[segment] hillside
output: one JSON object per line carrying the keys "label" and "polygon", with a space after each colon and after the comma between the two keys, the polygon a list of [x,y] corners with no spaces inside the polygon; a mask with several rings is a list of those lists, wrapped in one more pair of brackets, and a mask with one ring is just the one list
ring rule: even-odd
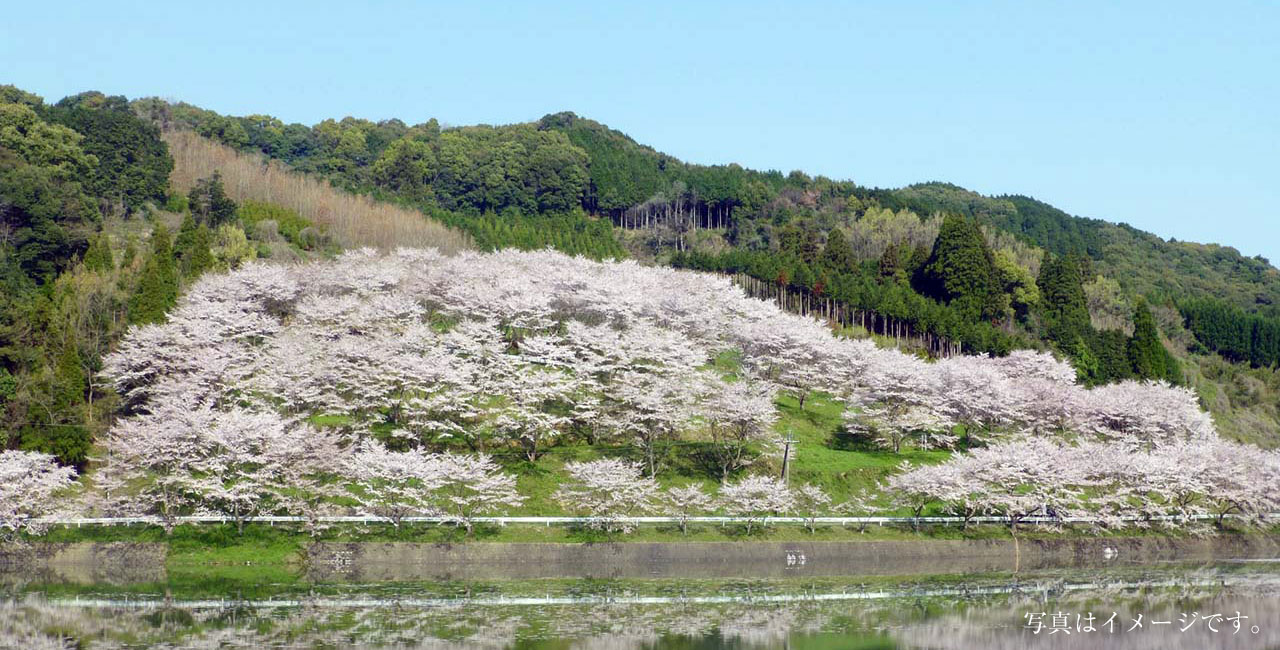
{"label": "hillside", "polygon": [[[25,139],[0,142],[13,173],[6,176],[7,223],[21,234],[23,220],[51,227],[3,250],[13,300],[6,304],[0,398],[7,414],[8,445],[48,450],[79,464],[114,399],[95,378],[102,356],[130,322],[157,321],[204,269],[232,269],[252,258],[291,260],[329,256],[344,246],[432,245],[445,249],[552,248],[597,259],[625,257],[734,274],[789,308],[830,318],[848,336],[871,336],[880,344],[939,358],[958,351],[1003,355],[1020,348],[1051,349],[1072,362],[1085,385],[1158,378],[1194,387],[1225,437],[1280,445],[1280,380],[1275,369],[1277,271],[1263,260],[1245,258],[1228,248],[1169,241],[1122,225],[1071,216],[1026,196],[985,197],[941,182],[884,190],[805,174],[686,164],[593,121],[562,112],[529,124],[443,128],[434,120],[415,125],[344,118],[305,127],[262,115],[228,117],[181,103],[113,98],[86,92],[49,106],[33,95],[8,87],[3,96],[7,121],[23,125]],[[214,215],[209,209],[215,194],[239,206]],[[162,224],[168,239],[149,237]]]}
{"label": "hillside", "polygon": [[423,216],[420,212],[336,189],[323,181],[298,174],[281,162],[243,153],[188,131],[170,131],[162,134],[174,161],[174,169],[170,177],[172,191],[185,195],[202,179],[220,174],[229,197],[237,202],[254,201],[280,206],[292,211],[323,229],[345,246],[370,246],[386,248],[398,246],[431,247],[450,252],[471,248],[472,244],[465,235]]}
{"label": "hillside", "polygon": [[86,92],[51,104],[13,87],[0,87],[0,394],[0,439],[5,447],[52,453],[65,463],[83,467],[114,414],[116,395],[99,379],[103,357],[131,325],[163,320],[180,293],[208,270],[229,270],[257,257],[288,261],[327,256],[347,246],[389,247],[410,244],[451,252],[471,247],[469,237],[414,210],[341,191],[323,181],[298,174],[279,162],[244,153],[188,132],[164,132],[137,116],[125,98]]}
{"label": "hillside", "polygon": [[[278,512],[324,513],[349,508],[397,519],[411,513],[442,512],[471,531],[473,517],[483,512],[574,513],[598,517],[606,532],[628,532],[610,517],[652,511],[716,511],[752,516],[771,511],[824,512],[835,504],[871,512],[1001,512],[1015,522],[1049,506],[1054,516],[1095,515],[1109,529],[1147,515],[1260,515],[1275,504],[1280,454],[1221,440],[1191,391],[1157,382],[1130,381],[1089,389],[1077,383],[1073,369],[1048,354],[1020,351],[1005,357],[957,356],[932,362],[835,335],[821,323],[749,298],[724,277],[626,262],[595,262],[550,251],[442,254],[433,250],[400,249],[387,256],[364,248],[328,261],[286,266],[258,263],[200,279],[164,323],[135,328],[103,367],[122,399],[122,416],[103,442],[111,454],[93,478],[112,495],[93,504],[109,512],[151,514],[165,519],[202,508],[236,519]],[[791,487],[775,479],[784,436],[803,443]],[[1169,477],[1169,466],[1195,470]],[[892,466],[908,458],[930,464]]]}
{"label": "hillside", "polygon": [[[185,127],[238,148],[272,155],[350,189],[405,202],[471,233],[482,248],[549,246],[598,258],[623,254],[689,267],[747,275],[795,297],[784,304],[839,303],[824,312],[858,315],[853,331],[932,354],[951,349],[1004,354],[1013,349],[1051,347],[1070,358],[1086,382],[1105,383],[1131,377],[1162,377],[1196,386],[1230,436],[1280,444],[1274,357],[1266,341],[1251,342],[1280,326],[1280,273],[1264,259],[1243,257],[1231,248],[1165,240],[1125,225],[1077,217],[1026,196],[986,197],[946,183],[924,183],[897,189],[870,188],[798,172],[754,171],[735,165],[691,165],[639,143],[619,131],[567,112],[549,115],[530,125],[441,128],[434,120],[410,127],[398,121],[327,120],[313,127],[286,125],[268,117],[233,118],[185,105],[141,99],[134,108],[162,125]],[[1205,301],[1240,311],[1247,357],[1254,367],[1202,373],[1217,364],[1207,356],[1218,350],[1237,361],[1240,335],[1185,329],[1191,314],[1167,319],[1168,312]],[[979,225],[988,251],[973,250],[977,266],[932,265],[945,215],[961,216]],[[1144,342],[1133,342],[1144,302],[1158,316],[1159,334],[1144,329]],[[947,273],[973,277],[963,292],[947,288]]]}
{"label": "hillside", "polygon": [[[1096,269],[1086,250],[1056,255],[968,207],[914,213],[905,202],[940,201],[937,186],[886,192],[792,174],[684,165],[593,124],[562,117],[544,125],[446,128],[348,120],[294,129],[263,118],[226,118],[187,107],[82,94],[47,107],[38,97],[4,89],[0,192],[15,239],[5,245],[4,377],[9,449],[0,454],[10,508],[0,527],[16,531],[55,505],[99,515],[149,515],[171,530],[178,516],[212,511],[242,527],[255,515],[290,513],[315,526],[327,512],[371,512],[397,527],[414,513],[441,516],[473,533],[476,516],[492,512],[579,513],[606,536],[629,531],[626,514],[722,512],[741,517],[748,535],[771,514],[845,512],[996,514],[1015,527],[1028,517],[1088,515],[1091,529],[1122,529],[1167,517],[1174,526],[1254,524],[1276,506],[1280,456],[1233,438],[1267,442],[1275,409],[1264,399],[1243,403],[1223,384],[1265,395],[1272,385],[1251,380],[1271,371],[1196,353],[1174,303],[1131,293]],[[1187,300],[1196,334],[1226,355],[1239,353],[1225,323],[1250,322],[1249,358],[1264,366],[1271,347],[1254,345],[1269,316]],[[472,234],[480,247],[540,248],[479,252],[444,223]],[[624,252],[718,274],[617,258]],[[624,203],[669,181],[670,185],[634,206]],[[304,173],[258,157],[272,151]]]}

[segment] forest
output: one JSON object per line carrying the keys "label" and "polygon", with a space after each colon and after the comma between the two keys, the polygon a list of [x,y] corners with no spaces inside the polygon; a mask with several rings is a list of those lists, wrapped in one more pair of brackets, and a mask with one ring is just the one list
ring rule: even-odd
{"label": "forest", "polygon": [[[607,529],[621,508],[740,513],[855,511],[998,513],[1012,523],[1035,514],[1089,512],[1117,526],[1126,517],[1261,515],[1274,506],[1276,454],[1227,439],[1277,445],[1280,277],[1270,263],[1220,247],[1169,241],[1125,226],[1074,217],[1025,196],[986,197],[940,182],[885,190],[803,174],[681,163],[596,122],[561,112],[527,124],[458,127],[346,118],[309,127],[261,115],[229,117],[181,103],[80,93],[52,104],[11,86],[0,90],[0,386],[5,474],[28,495],[5,521],[29,521],[55,491],[80,490],[79,506],[91,512],[143,512],[163,518],[216,510],[241,522],[256,514],[362,508],[396,520],[411,513],[449,512],[461,523],[484,511],[599,513]],[[805,452],[832,462],[792,488],[773,480],[781,435],[817,426]],[[1169,474],[1192,459],[1208,464],[1198,483],[1174,486]],[[868,464],[856,481],[839,464]],[[448,511],[463,501],[481,510]]]}
{"label": "forest", "polygon": [[[302,517],[313,533],[327,515],[350,511],[377,515],[398,529],[409,516],[439,516],[472,534],[478,516],[516,512],[575,512],[607,534],[631,532],[630,516],[651,512],[691,517],[714,511],[742,518],[748,535],[778,514],[795,513],[811,521],[833,512],[946,512],[965,519],[996,514],[1013,527],[1032,517],[1084,517],[1106,531],[1157,524],[1195,528],[1202,516],[1226,524],[1264,522],[1277,505],[1280,453],[1222,439],[1192,391],[1160,381],[1129,380],[1090,389],[1077,382],[1074,369],[1046,352],[1017,351],[1005,356],[959,355],[931,362],[860,339],[838,338],[821,322],[748,297],[725,277],[625,262],[596,262],[551,251],[442,254],[434,250],[402,248],[388,255],[362,248],[326,261],[290,265],[250,262],[233,272],[206,274],[190,288],[164,322],[133,328],[105,360],[103,373],[120,397],[119,417],[101,441],[106,459],[92,471],[93,487],[80,492],[80,507],[107,516],[151,516],[169,532],[183,515],[214,512],[241,528],[255,516],[287,514]],[[820,394],[845,422],[845,435],[901,455],[907,448],[951,450],[925,465],[905,460],[880,483],[852,488],[849,479],[830,475],[822,482],[788,482],[771,471],[782,440],[775,426],[783,393],[797,402],[800,414]],[[14,500],[22,516],[40,512],[51,491],[69,486],[74,472],[42,456],[6,451],[0,467],[20,478]],[[557,466],[543,458],[555,451],[577,453]]]}
{"label": "forest", "polygon": [[[710,270],[743,272],[794,291],[833,299],[932,337],[955,342],[968,352],[1004,353],[1013,348],[1050,345],[1074,359],[1083,376],[1095,384],[1135,376],[1184,380],[1168,359],[1136,361],[1130,347],[1148,345],[1146,356],[1161,356],[1148,340],[1130,344],[1141,301],[1172,308],[1188,299],[1223,299],[1248,313],[1274,317],[1280,296],[1280,274],[1264,259],[1244,257],[1227,248],[1163,240],[1126,226],[1075,217],[1026,196],[985,197],[946,183],[924,183],[890,191],[796,172],[754,171],[736,165],[708,166],[688,164],[639,144],[622,133],[571,113],[556,113],[531,124],[443,128],[434,119],[411,127],[396,119],[375,122],[348,117],[307,127],[262,115],[230,118],[186,104],[147,99],[133,102],[138,112],[163,128],[183,127],[243,151],[259,152],[348,189],[412,206],[471,234],[482,249],[544,247],[601,258],[628,255]],[[1041,292],[1042,277],[1041,266],[1073,257],[1090,307],[1091,325],[1079,323],[1079,290]],[[944,249],[962,241],[974,248],[957,249],[953,259],[936,259],[933,248],[945,225]],[[966,276],[958,289],[939,280],[937,271]]]}

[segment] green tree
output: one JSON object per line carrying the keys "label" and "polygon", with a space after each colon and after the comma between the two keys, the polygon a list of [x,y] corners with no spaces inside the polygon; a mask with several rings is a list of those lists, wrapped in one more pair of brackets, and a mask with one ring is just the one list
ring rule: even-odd
{"label": "green tree", "polygon": [[197,228],[187,256],[182,259],[184,277],[194,279],[213,266],[214,260],[211,252],[212,240],[212,233],[207,224],[201,223]]}
{"label": "green tree", "polygon": [[48,401],[45,411],[49,419],[29,423],[20,431],[20,446],[24,449],[52,454],[64,463],[80,466],[86,461],[91,441],[85,422],[84,404],[88,387],[80,354],[74,345],[66,345],[58,356],[47,383],[43,388],[47,393]]}
{"label": "green tree", "polygon": [[109,97],[94,91],[67,97],[45,112],[49,120],[70,127],[83,136],[80,147],[87,153],[98,161],[86,184],[91,193],[107,200],[108,205],[116,206],[126,213],[136,210],[149,201],[160,203],[165,200],[173,161],[157,127],[135,115],[126,98],[119,96]]}
{"label": "green tree", "polygon": [[851,271],[856,264],[856,259],[852,248],[842,230],[837,228],[830,230],[822,256],[822,262],[827,268],[840,273]]}
{"label": "green tree", "polygon": [[216,171],[211,177],[198,180],[189,192],[188,197],[191,212],[203,223],[207,224],[211,227],[216,227],[233,218],[237,209],[237,204],[226,195],[220,173]]}
{"label": "green tree", "polygon": [[136,291],[129,301],[129,320],[131,324],[142,324],[164,322],[167,313],[176,303],[178,288],[177,271],[167,229],[162,225],[158,225],[152,235],[152,251],[142,269]]}
{"label": "green tree", "polygon": [[1064,346],[1073,345],[1080,337],[1088,337],[1091,327],[1086,295],[1084,291],[1078,260],[1074,255],[1050,257],[1042,264],[1037,283],[1041,312],[1046,324],[1048,337]]}
{"label": "green tree", "polygon": [[956,215],[950,215],[944,218],[930,257],[921,272],[922,288],[925,293],[955,306],[976,318],[997,318],[1003,315],[1002,294],[993,254],[976,222]]}
{"label": "green tree", "polygon": [[102,232],[90,240],[89,247],[84,256],[83,263],[88,270],[99,272],[109,272],[114,270],[114,261],[109,242],[109,238],[106,232]]}
{"label": "green tree", "polygon": [[1145,301],[1139,301],[1134,314],[1134,332],[1128,344],[1128,355],[1135,374],[1139,377],[1150,379],[1163,379],[1176,384],[1182,382],[1181,370],[1177,361],[1161,342],[1154,318]]}

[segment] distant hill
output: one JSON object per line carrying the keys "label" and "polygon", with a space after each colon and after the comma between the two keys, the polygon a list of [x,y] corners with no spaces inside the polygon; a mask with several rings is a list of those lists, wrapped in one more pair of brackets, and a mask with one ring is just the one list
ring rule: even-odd
{"label": "distant hill", "polygon": [[[479,248],[552,248],[596,258],[629,255],[656,262],[746,274],[797,296],[791,303],[803,306],[834,299],[859,318],[857,328],[897,346],[919,344],[922,352],[953,349],[1000,354],[1019,347],[1052,347],[1071,359],[1089,383],[1104,383],[1132,376],[1168,376],[1197,387],[1231,436],[1280,438],[1280,424],[1273,415],[1280,386],[1272,369],[1269,334],[1280,326],[1280,272],[1262,257],[1248,258],[1229,247],[1174,241],[1121,224],[1074,216],[1042,201],[1022,195],[985,196],[948,183],[930,182],[899,188],[874,188],[797,171],[754,170],[735,165],[692,165],[638,142],[621,131],[570,112],[555,113],[526,124],[442,127],[434,120],[410,126],[398,120],[329,119],[312,126],[285,123],[266,115],[226,116],[185,104],[146,98],[132,103],[136,113],[166,129],[186,129],[242,151],[262,153],[346,189],[411,206],[470,234]],[[959,265],[939,258],[938,239],[948,214],[978,225],[986,244],[956,258],[969,260]],[[1235,319],[1226,325],[1186,327],[1192,320],[1182,306]],[[962,279],[974,296],[942,289]],[[1223,366],[1205,356],[1221,349]],[[1152,361],[1164,353],[1179,361]]]}

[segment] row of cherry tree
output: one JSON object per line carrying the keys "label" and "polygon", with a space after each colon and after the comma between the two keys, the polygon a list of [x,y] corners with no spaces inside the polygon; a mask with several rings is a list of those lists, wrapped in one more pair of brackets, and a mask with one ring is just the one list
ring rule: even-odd
{"label": "row of cherry tree", "polygon": [[975,515],[1000,516],[1014,526],[1031,516],[1055,518],[1084,517],[1106,527],[1163,525],[1179,526],[1209,514],[1220,527],[1228,514],[1261,523],[1280,509],[1280,454],[1215,438],[1180,440],[1144,448],[1133,448],[1109,442],[1083,440],[1072,443],[1043,438],[1032,437],[1001,442],[957,456],[942,464],[913,467],[906,463],[902,471],[889,479],[886,487],[894,502],[919,516],[929,507],[938,507],[946,514],[963,518],[966,526]]}
{"label": "row of cherry tree", "polygon": [[[776,398],[784,390],[803,402],[812,391],[826,391],[847,404],[851,428],[864,429],[895,450],[908,437],[925,446],[951,446],[957,424],[973,444],[988,443],[1037,463],[1032,447],[999,446],[1004,438],[1078,437],[1109,457],[1139,461],[1170,445],[1217,443],[1227,458],[1249,458],[1254,449],[1221,442],[1192,391],[1159,383],[1127,382],[1089,390],[1076,384],[1072,368],[1044,353],[1021,351],[1003,358],[957,357],[934,362],[832,335],[824,325],[746,296],[726,278],[624,262],[594,262],[548,251],[442,254],[404,249],[388,254],[354,250],[333,261],[291,266],[257,264],[200,280],[164,323],[135,328],[106,361],[105,372],[123,398],[124,412],[105,439],[92,508],[102,512],[146,512],[167,518],[206,510],[237,518],[273,512],[321,512],[341,496],[354,495],[368,511],[455,513],[474,508],[458,493],[481,493],[469,503],[492,499],[492,509],[514,508],[519,498],[483,454],[519,452],[531,460],[565,441],[634,445],[650,480],[661,469],[662,451],[676,441],[698,441],[725,480],[771,450]],[[483,476],[412,497],[391,487],[399,471],[426,486],[425,476],[469,476]]]}

